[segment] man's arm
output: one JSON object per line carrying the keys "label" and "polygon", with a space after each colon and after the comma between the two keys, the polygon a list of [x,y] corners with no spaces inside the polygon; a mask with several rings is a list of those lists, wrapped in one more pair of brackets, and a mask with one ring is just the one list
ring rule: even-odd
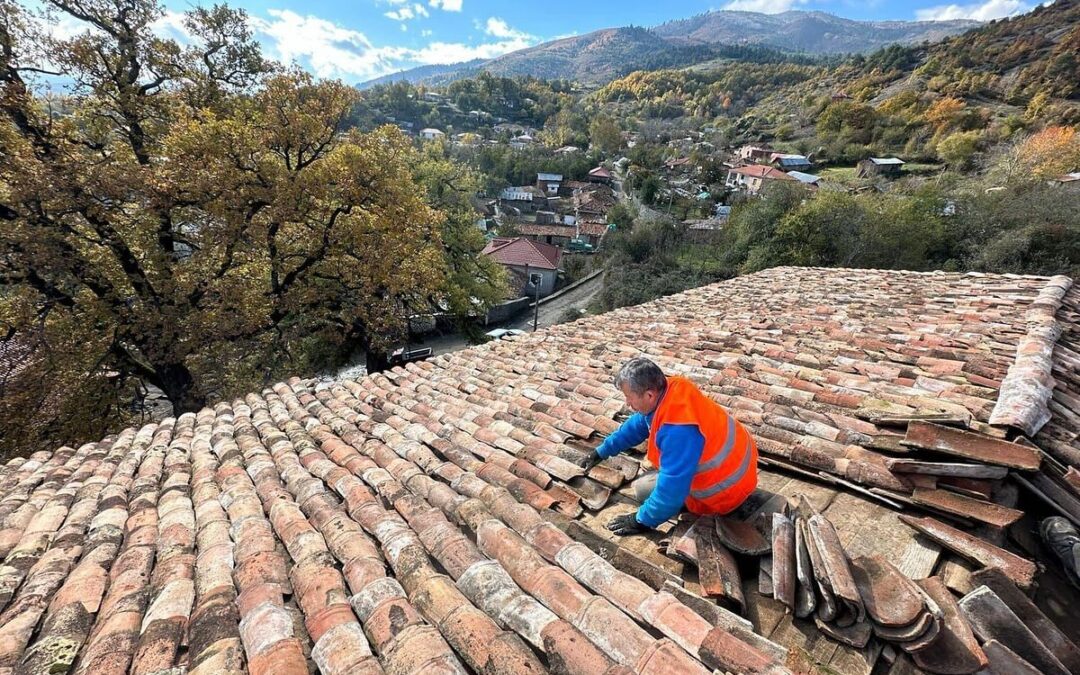
{"label": "man's arm", "polygon": [[607,437],[601,445],[596,448],[596,454],[602,459],[607,459],[641,443],[649,437],[649,425],[644,415],[640,413],[635,413],[628,418],[617,430]]}
{"label": "man's arm", "polygon": [[657,444],[661,453],[660,469],[654,490],[638,510],[636,517],[638,522],[647,527],[654,528],[677,514],[682,508],[688,495],[703,451],[705,439],[695,424],[664,424],[657,434]]}

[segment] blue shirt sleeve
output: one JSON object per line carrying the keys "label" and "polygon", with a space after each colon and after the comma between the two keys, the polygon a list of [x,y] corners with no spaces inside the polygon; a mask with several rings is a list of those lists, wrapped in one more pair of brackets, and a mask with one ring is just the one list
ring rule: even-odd
{"label": "blue shirt sleeve", "polygon": [[640,413],[634,413],[614,432],[606,438],[596,450],[599,456],[605,459],[619,454],[624,451],[641,443],[649,437],[649,423],[645,416]]}
{"label": "blue shirt sleeve", "polygon": [[656,485],[653,491],[637,512],[637,521],[648,527],[654,528],[675,515],[681,510],[690,491],[692,482],[703,451],[705,439],[696,424],[665,424],[658,430],[656,441],[661,454],[661,460]]}

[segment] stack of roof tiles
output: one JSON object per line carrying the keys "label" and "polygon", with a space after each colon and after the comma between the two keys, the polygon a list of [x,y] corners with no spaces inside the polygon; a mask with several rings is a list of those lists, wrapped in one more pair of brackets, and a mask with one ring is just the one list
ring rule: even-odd
{"label": "stack of roof tiles", "polygon": [[[796,649],[761,626],[762,599],[738,580],[733,554],[774,561],[788,499],[767,489],[776,471],[793,472],[857,494],[847,502],[852,520],[883,504],[936,514],[907,522],[977,563],[959,604],[933,572],[942,551],[892,516],[880,520],[889,533],[869,540],[850,537],[857,525],[835,510],[806,514],[805,533],[846,549],[852,566],[820,581],[851,619],[824,623],[871,626],[870,668],[891,635],[938,645],[920,657],[931,673],[953,653],[977,640],[988,662],[1072,668],[1075,649],[1059,630],[1021,635],[1009,617],[1050,623],[1017,587],[1031,585],[1024,563],[1004,564],[1005,534],[1015,511],[999,472],[980,477],[940,473],[940,451],[1014,454],[1027,488],[1055,510],[1080,516],[1076,463],[1080,294],[1063,278],[780,268],[352,381],[289,380],[258,393],[81,446],[11,459],[0,470],[0,673],[308,673],[709,673],[780,673],[796,667]],[[596,531],[609,514],[633,509],[625,485],[638,474],[640,456],[623,456],[585,472],[582,460],[626,412],[611,375],[624,360],[643,353],[672,373],[688,376],[753,430],[763,457],[762,489],[733,517],[669,526],[673,555],[693,559],[697,569],[670,566],[637,537],[614,542]],[[921,555],[918,574],[873,557],[900,540]],[[880,578],[902,584],[909,604],[892,611],[875,595]],[[928,620],[959,643],[932,640]]]}

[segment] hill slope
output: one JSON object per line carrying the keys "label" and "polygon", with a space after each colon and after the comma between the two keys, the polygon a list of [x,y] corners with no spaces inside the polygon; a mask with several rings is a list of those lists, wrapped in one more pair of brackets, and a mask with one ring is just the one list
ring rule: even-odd
{"label": "hill slope", "polygon": [[476,59],[465,62],[450,64],[439,64],[423,66],[387,75],[367,81],[358,86],[363,90],[371,87],[400,81],[437,83],[443,80],[455,79],[461,76],[467,76],[474,73],[476,68],[485,63],[486,59]]}
{"label": "hill slope", "polygon": [[817,54],[854,53],[869,52],[893,43],[916,44],[925,41],[933,42],[978,26],[980,22],[970,21],[915,22],[894,21],[866,22],[851,20],[818,11],[792,11],[769,15],[751,12],[729,11],[713,11],[687,19],[668,22],[652,29],[656,35],[676,44],[756,44]]}

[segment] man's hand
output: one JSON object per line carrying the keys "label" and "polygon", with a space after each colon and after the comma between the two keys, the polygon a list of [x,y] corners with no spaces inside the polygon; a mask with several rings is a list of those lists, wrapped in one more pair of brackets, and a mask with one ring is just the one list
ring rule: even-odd
{"label": "man's hand", "polygon": [[621,536],[625,536],[635,534],[649,529],[637,521],[635,513],[629,513],[614,518],[607,524],[607,528],[616,535]]}
{"label": "man's hand", "polygon": [[604,460],[598,453],[596,449],[593,449],[586,459],[583,465],[583,469],[587,472]]}

